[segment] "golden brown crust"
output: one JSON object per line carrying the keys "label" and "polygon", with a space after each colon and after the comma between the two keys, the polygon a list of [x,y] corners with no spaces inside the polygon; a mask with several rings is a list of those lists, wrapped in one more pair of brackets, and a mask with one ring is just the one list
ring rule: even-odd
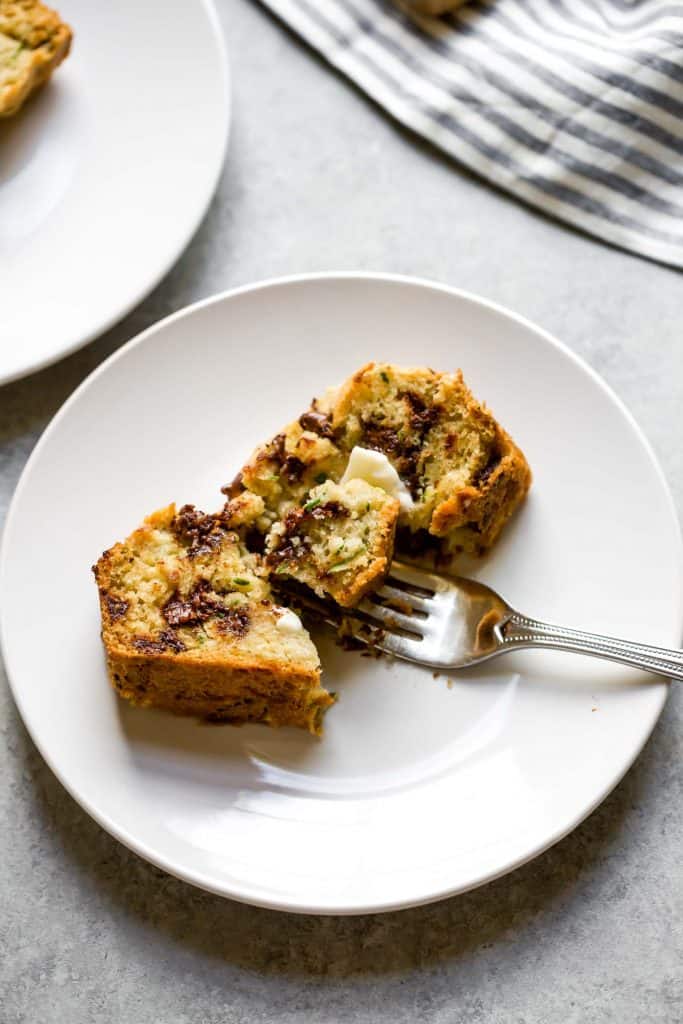
{"label": "golden brown crust", "polygon": [[398,502],[392,502],[378,513],[379,522],[375,532],[373,544],[375,555],[364,566],[360,572],[345,575],[339,586],[327,589],[331,597],[342,607],[353,608],[369,593],[381,586],[387,576],[393,556],[398,510]]}
{"label": "golden brown crust", "polygon": [[479,531],[479,543],[484,550],[493,546],[505,524],[527,494],[532,480],[531,470],[523,454],[506,432],[498,428],[496,447],[501,458],[485,480],[476,486],[469,485],[460,488],[450,497],[438,504],[433,511],[429,531],[439,537],[445,537],[451,531],[465,525],[476,525]]}
{"label": "golden brown crust", "polygon": [[382,555],[375,558],[358,574],[350,579],[341,586],[327,591],[336,603],[345,608],[353,608],[369,593],[381,586],[385,579],[391,563],[391,556],[388,558]]}
{"label": "golden brown crust", "polygon": [[[271,599],[268,584],[262,576],[258,557],[247,553],[239,536],[225,525],[222,515],[206,516],[187,506],[178,511],[173,504],[152,514],[128,539],[105,551],[94,568],[99,594],[103,641],[111,683],[120,695],[135,704],[216,721],[237,722],[256,721],[271,725],[297,725],[319,735],[324,711],[335,699],[320,686],[320,668],[316,650],[303,628],[294,636],[281,633],[277,627],[282,611]],[[232,519],[245,510],[232,508]]]}
{"label": "golden brown crust", "polygon": [[531,472],[523,454],[486,407],[473,396],[460,373],[439,373],[426,367],[402,368],[387,364],[366,363],[339,388],[329,392],[297,420],[287,426],[273,441],[257,450],[243,470],[238,485],[262,495],[267,514],[265,530],[290,502],[303,503],[319,472],[336,482],[342,477],[351,451],[356,446],[383,451],[411,492],[414,506],[400,514],[397,550],[406,557],[451,569],[460,552],[483,553],[495,543],[505,524],[523,500],[531,484]]}
{"label": "golden brown crust", "polygon": [[109,649],[104,635],[110,681],[118,694],[136,706],[153,708],[217,723],[236,724],[259,723],[274,727],[291,726],[303,728],[316,735],[321,735],[323,714],[335,701],[335,697],[319,685],[319,671],[282,668],[278,670],[257,661],[250,664],[232,665],[206,658],[190,661],[181,655],[163,654],[148,656]]}
{"label": "golden brown crust", "polygon": [[0,0],[0,117],[12,116],[21,108],[30,95],[46,82],[55,69],[68,55],[72,39],[72,32],[69,26],[62,21],[57,13],[36,0]]}

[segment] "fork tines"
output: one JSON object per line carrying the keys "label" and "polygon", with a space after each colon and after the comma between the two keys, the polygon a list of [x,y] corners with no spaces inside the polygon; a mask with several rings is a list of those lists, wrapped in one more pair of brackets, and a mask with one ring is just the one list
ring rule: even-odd
{"label": "fork tines", "polygon": [[325,622],[339,631],[342,639],[350,638],[379,651],[400,657],[419,658],[419,645],[422,640],[432,601],[439,585],[439,578],[400,562],[393,562],[386,583],[352,609],[342,609],[333,602],[320,598],[307,588],[290,581],[280,583],[280,589],[301,608],[302,612]]}

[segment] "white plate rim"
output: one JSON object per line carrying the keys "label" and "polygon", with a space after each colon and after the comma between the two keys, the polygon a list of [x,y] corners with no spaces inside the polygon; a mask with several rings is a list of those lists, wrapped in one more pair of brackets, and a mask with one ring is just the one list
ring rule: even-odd
{"label": "white plate rim", "polygon": [[61,346],[50,354],[26,361],[22,366],[5,373],[0,370],[0,387],[24,378],[56,363],[84,347],[100,335],[106,332],[126,316],[154,290],[179,259],[190,243],[203,220],[214,197],[225,162],[230,134],[232,107],[230,68],[226,42],[214,0],[199,0],[210,26],[220,65],[224,103],[221,133],[222,145],[214,173],[205,197],[198,207],[184,235],[167,255],[116,313],[111,314],[100,321],[78,339]]}
{"label": "white plate rim", "polygon": [[[350,916],[391,912],[429,904],[471,891],[508,874],[539,856],[564,838],[590,816],[616,787],[636,761],[658,721],[668,696],[670,681],[664,686],[654,714],[644,725],[640,739],[631,755],[591,802],[564,827],[555,831],[544,841],[498,870],[486,873],[468,885],[444,887],[427,896],[337,908],[264,898],[260,894],[233,890],[217,885],[202,872],[180,867],[119,826],[68,783],[34,735],[23,707],[19,691],[12,683],[12,667],[8,658],[2,604],[10,535],[22,492],[31,474],[33,466],[49,436],[76,401],[109,366],[169,324],[208,306],[246,294],[289,285],[318,281],[353,280],[412,285],[460,298],[514,321],[540,337],[590,376],[604,394],[620,411],[647,455],[659,481],[678,541],[676,551],[671,553],[679,579],[683,584],[683,537],[673,495],[653,448],[629,409],[601,376],[569,347],[525,317],[500,304],[471,292],[439,282],[403,274],[345,270],[285,275],[243,285],[206,297],[175,312],[152,325],[120,347],[86,377],[50,420],[30,455],[13,494],[0,540],[0,652],[3,656],[9,687],[23,723],[42,758],[69,794],[96,823],[130,850],[175,878],[208,892],[246,904],[291,913],[328,916]],[[675,621],[683,619],[683,589],[682,585],[671,598],[675,601]],[[671,644],[680,642],[680,636],[671,638]]]}

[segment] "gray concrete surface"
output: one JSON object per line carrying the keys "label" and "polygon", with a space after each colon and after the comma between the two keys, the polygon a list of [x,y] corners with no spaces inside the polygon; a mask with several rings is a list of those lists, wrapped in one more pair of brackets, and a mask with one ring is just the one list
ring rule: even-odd
{"label": "gray concrete surface", "polygon": [[[538,860],[480,891],[422,909],[354,919],[296,917],[254,909],[200,893],[148,866],[100,830],[67,796],[35,751],[18,717],[3,677],[0,687],[0,1023],[244,1024],[407,1022],[513,1024],[665,1024],[683,1020],[683,698],[675,690],[648,746],[627,778],[582,827]],[[108,353],[160,317],[212,292],[260,278],[298,271],[363,268],[421,275],[458,285],[513,307],[561,337],[607,379],[640,421],[663,465],[679,509],[683,510],[681,275],[585,238],[530,211],[471,177],[400,130],[254,3],[245,0],[220,0],[233,66],[235,119],[227,164],[211,210],[184,256],[152,295],[105,337],[55,367],[0,390],[0,515],[4,511],[29,452],[51,415],[88,372]]]}

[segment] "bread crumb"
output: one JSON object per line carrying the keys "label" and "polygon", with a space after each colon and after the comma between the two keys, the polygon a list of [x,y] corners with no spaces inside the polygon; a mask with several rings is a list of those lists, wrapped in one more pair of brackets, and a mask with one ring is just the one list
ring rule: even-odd
{"label": "bread crumb", "polygon": [[[446,684],[449,690],[455,685],[455,680],[451,678],[446,678]],[[434,670],[436,671],[432,671],[432,677],[435,679],[439,679],[444,678],[441,672]]]}

